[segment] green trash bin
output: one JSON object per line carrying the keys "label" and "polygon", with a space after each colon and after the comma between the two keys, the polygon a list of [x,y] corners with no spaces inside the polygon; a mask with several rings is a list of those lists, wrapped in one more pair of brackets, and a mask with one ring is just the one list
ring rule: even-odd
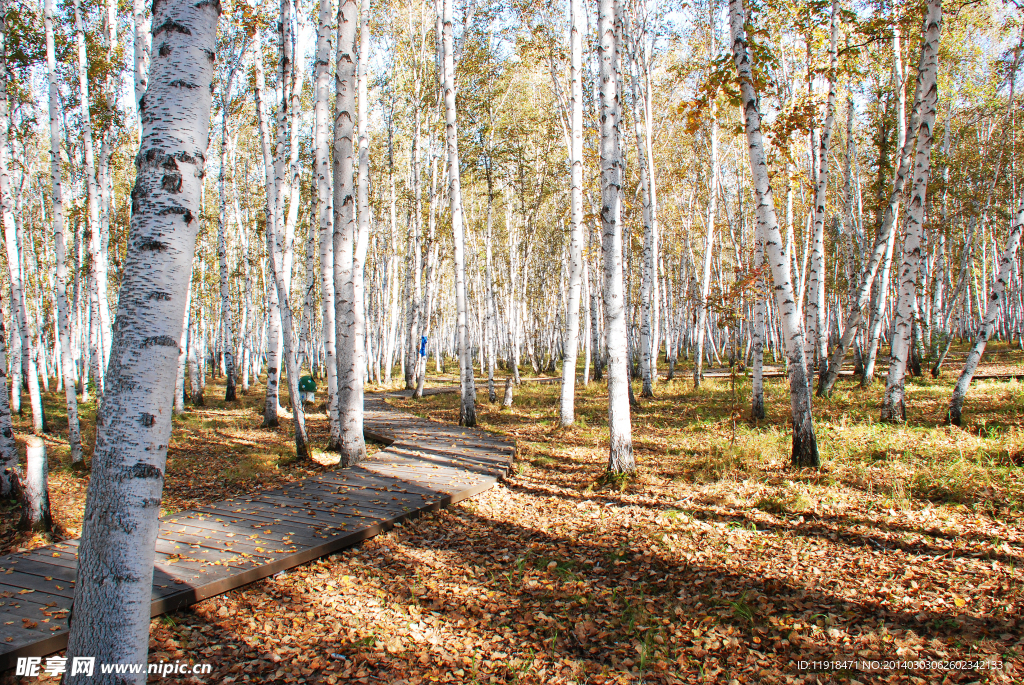
{"label": "green trash bin", "polygon": [[315,393],[317,389],[316,383],[312,376],[306,375],[301,377],[299,381],[300,401],[304,403],[307,402],[311,402],[315,400]]}

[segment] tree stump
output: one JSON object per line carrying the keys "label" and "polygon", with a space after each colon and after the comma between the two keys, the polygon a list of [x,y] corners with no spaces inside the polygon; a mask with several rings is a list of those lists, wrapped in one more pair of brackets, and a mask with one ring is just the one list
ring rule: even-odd
{"label": "tree stump", "polygon": [[504,395],[502,404],[502,408],[511,408],[513,405],[513,387],[514,383],[512,378],[510,377],[506,379],[504,390]]}
{"label": "tree stump", "polygon": [[20,523],[20,529],[49,534],[52,530],[52,519],[49,505],[47,476],[48,469],[45,445],[41,437],[32,435],[27,439],[26,466],[22,492],[22,515]]}

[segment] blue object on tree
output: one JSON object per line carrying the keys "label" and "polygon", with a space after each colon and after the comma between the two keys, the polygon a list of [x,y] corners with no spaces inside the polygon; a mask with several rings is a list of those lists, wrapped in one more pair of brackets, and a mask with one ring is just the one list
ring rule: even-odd
{"label": "blue object on tree", "polygon": [[427,356],[427,337],[422,335],[421,340],[419,354],[422,358]]}

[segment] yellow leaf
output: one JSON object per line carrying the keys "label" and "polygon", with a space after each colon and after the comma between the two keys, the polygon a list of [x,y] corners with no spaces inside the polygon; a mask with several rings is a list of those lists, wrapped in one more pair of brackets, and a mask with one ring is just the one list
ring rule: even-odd
{"label": "yellow leaf", "polygon": [[954,603],[956,607],[963,607],[966,605],[966,601],[963,599],[959,597],[954,597]]}

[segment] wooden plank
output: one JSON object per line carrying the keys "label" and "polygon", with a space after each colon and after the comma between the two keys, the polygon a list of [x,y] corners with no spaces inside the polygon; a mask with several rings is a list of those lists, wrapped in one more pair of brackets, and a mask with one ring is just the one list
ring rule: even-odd
{"label": "wooden plank", "polygon": [[[157,543],[151,613],[155,616],[205,599],[350,546],[412,518],[436,510],[489,488],[508,471],[516,445],[481,431],[451,427],[396,412],[379,397],[367,397],[367,434],[391,445],[358,467],[325,473],[253,496],[234,498],[163,518]],[[17,656],[45,656],[65,647],[67,639],[66,609],[71,607],[77,563],[77,539],[44,548],[0,558],[0,567],[12,570],[0,576],[0,670],[13,666]],[[36,622],[36,629],[23,627]]]}

